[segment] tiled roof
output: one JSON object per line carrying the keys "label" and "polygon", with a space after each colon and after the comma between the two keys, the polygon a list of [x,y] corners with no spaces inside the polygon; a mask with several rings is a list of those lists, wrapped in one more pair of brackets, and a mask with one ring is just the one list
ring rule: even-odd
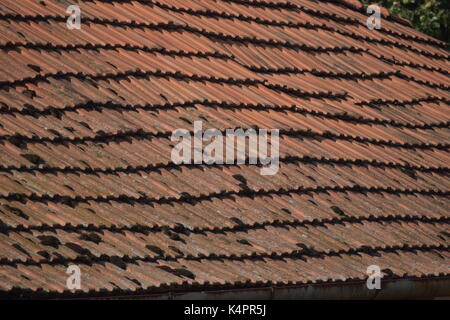
{"label": "tiled roof", "polygon": [[[127,1],[1,0],[0,11],[0,291],[8,295],[21,294],[57,296],[66,292],[67,266],[73,264],[80,266],[82,288],[76,295],[155,293],[159,292],[346,282],[367,279],[366,270],[369,265],[379,265],[388,279],[433,279],[449,276],[449,189],[449,100],[449,54],[444,44],[412,29],[407,22],[383,13],[382,30],[369,30],[366,26],[367,13],[358,1],[266,0],[151,0]],[[176,128],[192,129],[192,122],[201,119],[205,128],[263,128],[280,130],[280,171],[274,176],[261,176],[259,166],[247,164],[202,165],[174,164],[170,157],[173,144],[169,137]],[[67,5],[79,4],[82,16],[81,30],[67,30]]]}

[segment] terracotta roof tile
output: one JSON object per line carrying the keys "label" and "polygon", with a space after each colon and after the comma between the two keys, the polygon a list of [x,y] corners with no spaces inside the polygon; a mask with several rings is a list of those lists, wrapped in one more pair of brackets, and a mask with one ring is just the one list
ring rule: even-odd
{"label": "terracotta roof tile", "polygon": [[[367,266],[376,264],[393,272],[385,278],[429,279],[448,276],[449,228],[449,54],[443,43],[412,29],[407,23],[383,10],[382,30],[368,30],[365,11],[360,1],[260,0],[224,0],[74,1],[82,10],[82,30],[67,30],[66,5],[59,1],[4,1],[0,5],[0,280],[0,291],[5,295],[64,296],[118,295],[235,288],[365,280]],[[275,176],[260,176],[260,167],[251,164],[177,165],[171,161],[171,132],[180,127],[192,132],[194,121],[201,121],[205,129],[278,129],[280,133],[280,169]],[[66,288],[67,264],[79,264],[82,274],[82,290],[72,293]]]}

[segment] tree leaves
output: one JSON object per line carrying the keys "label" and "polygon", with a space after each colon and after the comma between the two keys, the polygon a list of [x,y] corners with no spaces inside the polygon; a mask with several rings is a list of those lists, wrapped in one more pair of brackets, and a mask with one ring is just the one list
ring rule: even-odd
{"label": "tree leaves", "polygon": [[411,21],[415,29],[445,42],[450,46],[450,1],[446,0],[366,0],[361,1],[366,5],[373,4],[378,4],[390,10],[389,11],[394,15],[400,16]]}

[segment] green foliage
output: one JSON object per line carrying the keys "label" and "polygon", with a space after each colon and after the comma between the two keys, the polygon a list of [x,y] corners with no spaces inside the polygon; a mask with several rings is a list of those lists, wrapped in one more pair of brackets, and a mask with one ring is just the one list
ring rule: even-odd
{"label": "green foliage", "polygon": [[450,43],[450,0],[382,0],[380,1],[368,0],[361,1],[366,5],[377,3],[386,8],[394,15],[398,15],[411,21],[414,28],[437,39]]}

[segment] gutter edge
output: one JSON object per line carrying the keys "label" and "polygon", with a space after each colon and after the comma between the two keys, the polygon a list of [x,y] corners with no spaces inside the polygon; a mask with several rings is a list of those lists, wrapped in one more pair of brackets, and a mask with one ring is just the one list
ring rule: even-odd
{"label": "gutter edge", "polygon": [[156,294],[151,294],[101,297],[91,298],[92,299],[158,300],[353,300],[357,299],[370,300],[405,299],[428,299],[440,297],[450,297],[450,276],[419,279],[397,279],[381,280],[381,289],[369,290],[366,285],[366,280],[360,280],[344,282],[282,286],[254,287],[234,289],[176,292],[168,292]]}

